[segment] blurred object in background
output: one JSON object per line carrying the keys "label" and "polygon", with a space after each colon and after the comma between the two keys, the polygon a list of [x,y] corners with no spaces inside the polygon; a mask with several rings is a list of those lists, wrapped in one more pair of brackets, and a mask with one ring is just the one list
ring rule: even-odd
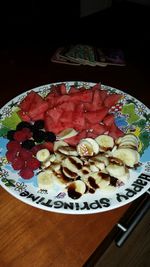
{"label": "blurred object in background", "polygon": [[112,3],[112,0],[100,0],[102,1],[96,0],[80,0],[80,17],[82,17],[90,15],[96,13],[100,11],[108,8],[111,7]]}

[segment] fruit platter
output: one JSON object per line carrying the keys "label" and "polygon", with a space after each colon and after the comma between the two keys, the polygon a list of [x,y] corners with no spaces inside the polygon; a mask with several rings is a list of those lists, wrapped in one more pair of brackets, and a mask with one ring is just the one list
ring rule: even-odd
{"label": "fruit platter", "polygon": [[0,183],[3,188],[15,197],[29,205],[48,211],[70,214],[88,214],[111,210],[117,208],[130,202],[137,198],[150,189],[150,111],[145,105],[135,98],[127,94],[123,91],[98,83],[76,81],[74,82],[61,82],[45,85],[31,89],[9,101],[5,106],[0,109]]}

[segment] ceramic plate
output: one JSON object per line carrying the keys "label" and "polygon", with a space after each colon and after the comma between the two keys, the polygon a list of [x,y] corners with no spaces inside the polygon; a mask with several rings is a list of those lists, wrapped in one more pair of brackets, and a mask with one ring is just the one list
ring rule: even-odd
{"label": "ceramic plate", "polygon": [[[78,199],[74,200],[69,197],[65,188],[58,184],[51,190],[39,190],[37,182],[37,171],[35,171],[35,176],[28,180],[23,179],[19,176],[17,171],[14,171],[10,164],[7,162],[6,155],[8,139],[6,137],[7,131],[10,129],[14,129],[18,121],[17,111],[18,109],[18,105],[27,94],[29,91],[26,92],[16,97],[6,104],[0,111],[0,183],[2,187],[15,197],[29,205],[45,210],[54,212],[70,214],[89,214],[112,210],[128,203],[132,201],[140,196],[150,188],[150,147],[149,142],[150,138],[149,134],[150,130],[150,110],[142,103],[133,97],[117,89],[108,86],[102,85],[102,90],[107,90],[111,93],[120,93],[124,96],[115,106],[111,108],[110,112],[114,113],[116,125],[125,133],[131,132],[138,136],[140,143],[139,149],[140,159],[140,166],[135,170],[130,170],[130,177],[127,183],[110,191],[97,189],[94,194],[86,193]],[[44,97],[50,92],[52,84],[49,84],[32,89]],[[66,86],[68,90],[72,84],[78,87],[84,86],[88,90],[95,83],[79,82],[66,82]]]}

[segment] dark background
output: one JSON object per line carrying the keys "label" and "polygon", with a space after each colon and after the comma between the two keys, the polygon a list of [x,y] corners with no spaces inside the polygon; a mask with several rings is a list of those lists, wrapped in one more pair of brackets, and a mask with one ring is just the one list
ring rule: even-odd
{"label": "dark background", "polygon": [[[0,82],[3,90],[12,90],[12,92],[9,96],[10,100],[14,96],[13,89],[19,94],[21,90],[26,90],[33,87],[55,81],[71,80],[100,81],[105,84],[123,89],[128,88],[130,93],[145,102],[149,106],[149,98],[145,98],[142,90],[149,92],[150,76],[150,6],[135,3],[121,0],[112,1],[111,7],[94,14],[84,17],[80,16],[80,0],[48,1],[33,0],[11,1],[6,0],[0,4],[0,65],[1,75]],[[86,66],[76,67],[72,67],[65,65],[51,63],[50,59],[57,47],[70,44],[75,44],[77,43],[89,44],[105,48],[121,48],[125,55],[126,63],[126,67],[105,67],[107,68]]]}
{"label": "dark background", "polygon": [[10,1],[6,0],[0,4],[0,13],[1,21],[0,25],[1,39],[0,45],[1,49],[33,48],[36,49],[42,48],[47,49],[54,48],[61,45],[80,42],[108,47],[122,47],[130,53],[136,58],[143,59],[143,56],[149,54],[150,36],[150,6],[146,6],[126,1],[112,1],[112,6],[95,14],[85,17],[80,18],[80,1],[70,1],[66,0],[62,1],[30,0],[24,0],[20,1],[16,0]]}

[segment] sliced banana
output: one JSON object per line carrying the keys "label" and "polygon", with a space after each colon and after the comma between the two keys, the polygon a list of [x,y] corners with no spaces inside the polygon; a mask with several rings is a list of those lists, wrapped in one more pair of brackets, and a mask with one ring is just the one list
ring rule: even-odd
{"label": "sliced banana", "polygon": [[120,166],[124,165],[123,161],[121,159],[114,157],[109,157],[109,161],[111,164],[115,164]]}
{"label": "sliced banana", "polygon": [[116,144],[120,145],[122,143],[127,142],[131,143],[130,142],[136,146],[138,146],[139,141],[138,137],[133,134],[126,134],[125,136],[121,137],[119,137],[116,141],[115,140]]}
{"label": "sliced banana", "polygon": [[123,184],[127,183],[127,182],[129,178],[129,172],[126,172],[125,175],[119,177],[118,180],[119,181],[123,182]]}
{"label": "sliced banana", "polygon": [[47,169],[51,164],[50,160],[48,160],[41,163],[41,168],[43,169]]}
{"label": "sliced banana", "polygon": [[61,164],[57,162],[54,162],[50,165],[50,169],[54,171],[56,173],[60,173],[61,171],[60,172],[61,166]]}
{"label": "sliced banana", "polygon": [[94,152],[94,151],[93,147],[91,143],[85,139],[82,139],[77,146],[77,151],[80,156],[93,156]]}
{"label": "sliced banana", "polygon": [[125,176],[127,174],[129,174],[129,170],[128,172],[126,168],[124,167],[126,166],[120,166],[116,164],[109,164],[106,168],[106,169],[110,175],[116,178],[120,179],[120,177]]}
{"label": "sliced banana", "polygon": [[91,159],[94,160],[96,162],[104,163],[105,167],[106,166],[109,164],[109,160],[108,157],[107,157],[103,155],[98,154],[98,155],[95,156]]}
{"label": "sliced banana", "polygon": [[68,196],[72,198],[73,199],[77,199],[81,197],[85,192],[86,190],[86,186],[84,182],[80,180],[76,180],[78,181],[75,181],[69,184],[68,188],[67,186],[68,192]]}
{"label": "sliced banana", "polygon": [[78,133],[75,129],[71,128],[68,128],[64,130],[59,133],[57,137],[59,140],[64,140],[64,139],[72,137],[78,134]]}
{"label": "sliced banana", "polygon": [[55,151],[55,162],[62,164],[60,163],[67,157],[65,155],[57,151],[56,153]]}
{"label": "sliced banana", "polygon": [[95,159],[95,160],[91,158],[90,160],[89,158],[89,165],[92,172],[99,172],[97,171],[101,170],[105,169],[105,164],[102,162]]}
{"label": "sliced banana", "polygon": [[53,180],[54,182],[53,177],[53,172],[49,170],[45,170],[47,171],[40,172],[37,176],[38,187],[41,189],[47,189],[45,190],[51,189],[53,185]]}
{"label": "sliced banana", "polygon": [[137,151],[130,148],[120,148],[116,150],[113,154],[113,156],[117,158],[122,160],[126,166],[131,167],[131,168],[139,162],[140,157],[138,152]]}
{"label": "sliced banana", "polygon": [[48,160],[50,156],[50,154],[49,150],[45,148],[46,149],[42,149],[37,152],[36,157],[40,162],[44,162]]}
{"label": "sliced banana", "polygon": [[58,147],[58,151],[65,155],[74,156],[78,156],[78,152],[77,151],[74,147],[68,146],[60,146],[62,147]]}
{"label": "sliced banana", "polygon": [[63,160],[62,165],[62,167],[65,167],[70,170],[70,171],[78,174],[81,169],[82,169],[83,163],[78,157],[70,156],[72,157],[67,157],[67,158]]}
{"label": "sliced banana", "polygon": [[66,167],[62,167],[62,171],[63,173],[67,178],[76,180],[77,176],[78,178],[78,173],[77,172],[73,172],[73,171]]}
{"label": "sliced banana", "polygon": [[94,154],[97,155],[99,152],[99,145],[98,144],[94,139],[90,138],[88,138],[84,139],[84,140],[88,141],[91,145],[93,149]]}
{"label": "sliced banana", "polygon": [[138,150],[138,143],[133,141],[134,140],[126,140],[122,141],[119,145],[119,148],[123,147],[124,148],[129,148],[133,149]]}
{"label": "sliced banana", "polygon": [[51,154],[49,158],[50,163],[51,162],[54,162],[56,159],[56,155],[55,154]]}
{"label": "sliced banana", "polygon": [[89,165],[87,166],[83,166],[81,170],[79,172],[79,176],[87,178],[91,173],[91,169]]}
{"label": "sliced banana", "polygon": [[105,135],[101,135],[97,137],[95,138],[97,139],[95,139],[98,144],[99,144],[100,150],[100,151],[104,151],[111,150],[114,146],[114,140],[111,136]]}
{"label": "sliced banana", "polygon": [[89,164],[91,172],[97,172],[105,167],[102,166],[105,164],[101,163],[95,164],[97,163],[91,160],[90,162],[89,160]]}
{"label": "sliced banana", "polygon": [[68,146],[69,146],[67,143],[61,140],[59,141],[55,141],[54,144],[54,149],[53,147],[54,151],[57,151],[59,147]]}

